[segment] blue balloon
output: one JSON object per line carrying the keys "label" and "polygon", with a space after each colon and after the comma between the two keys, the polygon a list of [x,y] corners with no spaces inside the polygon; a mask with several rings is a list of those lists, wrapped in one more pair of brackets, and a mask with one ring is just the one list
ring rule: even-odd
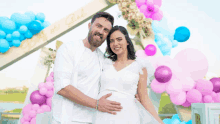
{"label": "blue balloon", "polygon": [[178,124],[186,124],[186,122],[184,121],[180,123]]}
{"label": "blue balloon", "polygon": [[185,124],[192,124],[192,120],[190,120]]}
{"label": "blue balloon", "polygon": [[179,124],[181,121],[180,120],[175,118],[174,120],[173,118],[171,124]]}
{"label": "blue balloon", "polygon": [[25,33],[25,37],[30,39],[31,37],[32,39],[33,35],[29,30]]}
{"label": "blue balloon", "polygon": [[45,20],[42,24],[42,29],[43,29],[51,25],[50,22],[46,21]]}
{"label": "blue balloon", "polygon": [[10,20],[5,20],[2,24],[2,30],[6,32],[7,33],[11,33],[16,30],[16,26],[15,22],[14,22]]}
{"label": "blue balloon", "polygon": [[0,30],[0,39],[4,39],[6,37],[6,33],[4,31]]}
{"label": "blue balloon", "polygon": [[172,119],[179,119],[180,120],[179,116],[180,115],[176,114],[172,116]]}
{"label": "blue balloon", "polygon": [[27,11],[29,12],[25,12],[25,15],[29,16],[31,19],[31,21],[34,21],[35,19],[35,14],[31,11]]}
{"label": "blue balloon", "polygon": [[21,25],[26,25],[26,26],[31,22],[31,18],[27,15],[18,13],[14,13],[13,15],[12,13],[11,20],[12,20],[16,23],[17,27],[17,29],[20,28]]}
{"label": "blue balloon", "polygon": [[180,26],[182,27],[178,27],[175,31],[174,38],[174,40],[177,40],[179,42],[184,42],[188,40],[190,36],[190,32],[188,28],[183,26]]}
{"label": "blue balloon", "polygon": [[13,43],[12,42],[8,42],[10,47],[14,46],[13,45]]}
{"label": "blue balloon", "polygon": [[9,42],[12,41],[12,34],[7,34],[6,36],[6,40]]}
{"label": "blue balloon", "polygon": [[0,52],[3,53],[7,52],[10,48],[8,41],[4,39],[0,39]]}
{"label": "blue balloon", "polygon": [[21,42],[27,38],[25,36],[21,34],[19,39]]}
{"label": "blue balloon", "polygon": [[19,28],[19,32],[22,34],[25,34],[26,33],[28,29],[27,26],[23,25]]}
{"label": "blue balloon", "polygon": [[12,34],[13,41],[14,40],[18,40],[20,37],[20,35],[19,31],[14,31]]}
{"label": "blue balloon", "polygon": [[39,21],[44,22],[45,18],[45,17],[44,13],[37,13],[36,16],[35,20],[41,20]]}
{"label": "blue balloon", "polygon": [[28,28],[33,35],[34,35],[40,32],[41,30],[41,23],[40,23],[37,21],[32,21],[28,26]]}
{"label": "blue balloon", "polygon": [[172,48],[174,48],[178,46],[178,42],[175,40],[173,40],[172,44]]}
{"label": "blue balloon", "polygon": [[171,124],[172,120],[167,118],[162,120],[164,121],[163,122],[166,124]]}
{"label": "blue balloon", "polygon": [[2,29],[2,24],[5,20],[9,20],[9,18],[4,16],[2,17],[0,17],[0,29]]}
{"label": "blue balloon", "polygon": [[13,46],[18,47],[19,47],[21,43],[20,40],[12,40],[12,42]]}

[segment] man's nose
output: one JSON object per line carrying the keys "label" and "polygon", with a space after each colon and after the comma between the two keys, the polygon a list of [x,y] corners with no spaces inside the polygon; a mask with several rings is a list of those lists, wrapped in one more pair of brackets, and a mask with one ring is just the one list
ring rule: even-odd
{"label": "man's nose", "polygon": [[98,32],[102,35],[103,35],[104,31],[103,27],[102,30],[101,28]]}

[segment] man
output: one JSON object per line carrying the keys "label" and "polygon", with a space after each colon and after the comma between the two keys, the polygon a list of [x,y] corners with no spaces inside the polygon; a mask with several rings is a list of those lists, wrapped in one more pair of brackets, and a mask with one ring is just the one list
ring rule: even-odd
{"label": "man", "polygon": [[[107,112],[112,114],[116,114],[116,111],[120,111],[122,108],[118,102],[110,101],[106,99],[112,94],[108,94],[99,99],[98,103],[96,99],[98,94],[99,88],[99,80],[101,72],[101,64],[104,58],[103,54],[98,48],[105,40],[114,23],[114,18],[109,14],[105,12],[99,12],[93,16],[91,23],[89,23],[89,33],[87,37],[82,41],[74,41],[65,43],[58,49],[54,67],[54,76],[55,80],[54,84],[55,88],[55,93],[53,97],[52,105],[52,109],[53,115],[52,123],[63,124],[88,124],[92,123],[92,117],[96,108],[98,110],[103,112]],[[77,77],[72,75],[78,71]],[[79,43],[83,44],[82,48]],[[77,58],[79,61],[77,65]],[[81,54],[81,56],[78,55]]]}

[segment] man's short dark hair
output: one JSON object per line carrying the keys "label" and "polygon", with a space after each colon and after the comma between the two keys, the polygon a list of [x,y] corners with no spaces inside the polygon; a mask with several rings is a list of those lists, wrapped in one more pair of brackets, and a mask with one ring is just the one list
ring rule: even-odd
{"label": "man's short dark hair", "polygon": [[103,17],[107,19],[107,20],[111,22],[113,28],[114,21],[114,17],[108,13],[106,12],[99,12],[95,14],[92,19],[91,22],[92,24],[94,22],[96,18]]}

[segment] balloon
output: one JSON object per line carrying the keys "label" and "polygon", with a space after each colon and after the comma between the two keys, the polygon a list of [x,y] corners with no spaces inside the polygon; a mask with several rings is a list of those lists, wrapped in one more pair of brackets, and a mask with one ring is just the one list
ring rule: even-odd
{"label": "balloon", "polygon": [[156,93],[163,93],[166,89],[166,83],[160,83],[155,79],[154,79],[151,84],[151,89]]}
{"label": "balloon", "polygon": [[22,124],[30,124],[30,122],[28,121],[26,121]]}
{"label": "balloon", "polygon": [[4,33],[11,33],[16,30],[16,26],[15,22],[14,22],[10,20],[5,20],[2,24],[2,30],[6,32]]}
{"label": "balloon", "polygon": [[189,73],[191,78],[194,80],[202,79],[206,74],[208,71],[208,61],[206,57],[203,53],[196,49],[190,48],[186,48],[188,49],[183,50],[176,54],[177,55],[173,58],[178,61],[179,66],[185,70],[182,72],[186,72]]}
{"label": "balloon", "polygon": [[178,123],[180,124],[186,124],[186,122],[184,121],[182,122]]}
{"label": "balloon", "polygon": [[[54,86],[53,86],[52,82],[46,82],[45,84],[45,88],[47,88],[49,90],[53,89]],[[52,76],[51,78],[53,79]]]}
{"label": "balloon", "polygon": [[192,120],[190,120],[185,124],[192,124]]}
{"label": "balloon", "polygon": [[155,20],[160,21],[163,17],[163,13],[160,9],[158,12],[152,14],[152,20]]}
{"label": "balloon", "polygon": [[40,23],[37,21],[32,21],[28,26],[28,28],[33,35],[39,33],[41,30],[41,23]]}
{"label": "balloon", "polygon": [[147,7],[145,4],[143,5],[141,5],[139,9],[141,13],[144,13],[146,11]]}
{"label": "balloon", "polygon": [[139,51],[135,51],[137,52],[135,53],[137,57],[144,58],[148,57],[147,56],[144,50],[137,50]]}
{"label": "balloon", "polygon": [[37,17],[34,19],[39,20],[42,22],[44,22],[45,18],[45,17],[44,13],[37,13],[36,16]]}
{"label": "balloon", "polygon": [[46,98],[47,96],[48,98],[53,96],[54,93],[53,90],[49,90],[46,94]]}
{"label": "balloon", "polygon": [[8,51],[10,47],[8,41],[4,39],[0,39],[0,52],[4,53]]}
{"label": "balloon", "polygon": [[7,34],[6,36],[6,40],[10,42],[11,40],[12,42],[12,35],[11,34]]}
{"label": "balloon", "polygon": [[0,17],[0,30],[2,28],[2,24],[5,20],[9,20],[9,18],[4,16],[2,17]]}
{"label": "balloon", "polygon": [[176,114],[172,116],[172,119],[179,119],[180,120],[179,116],[180,115]]}
{"label": "balloon", "polygon": [[217,96],[217,93],[214,92],[213,91],[211,95],[213,99],[215,97]]}
{"label": "balloon", "polygon": [[27,26],[23,25],[19,28],[19,32],[22,34],[25,34],[26,33],[28,29]]}
{"label": "balloon", "polygon": [[51,72],[50,75],[52,77],[54,77],[54,72]]}
{"label": "balloon", "polygon": [[220,103],[220,93],[218,93],[217,92],[216,97],[213,98],[214,102],[216,103]]}
{"label": "balloon", "polygon": [[219,93],[220,91],[220,78],[213,78],[209,80],[212,82],[213,86],[213,90],[215,93]]}
{"label": "balloon", "polygon": [[188,91],[186,95],[187,101],[189,101],[191,103],[199,103],[202,99],[202,95],[198,90],[194,89],[193,89],[189,91]]}
{"label": "balloon", "polygon": [[20,33],[18,31],[14,31],[12,34],[12,38],[15,40],[18,40],[20,37]]}
{"label": "balloon", "polygon": [[183,91],[177,95],[172,95],[171,93],[170,98],[173,104],[174,103],[176,105],[183,105],[181,104],[185,103],[186,99],[186,93],[187,92]]}
{"label": "balloon", "polygon": [[51,107],[52,103],[52,98],[47,98],[46,103],[47,105]]}
{"label": "balloon", "polygon": [[26,121],[25,120],[23,116],[20,120],[20,121],[22,124]]}
{"label": "balloon", "polygon": [[39,84],[38,87],[39,89],[43,87],[45,87],[45,82],[44,84],[43,82]]}
{"label": "balloon", "polygon": [[184,42],[188,40],[190,36],[190,32],[188,28],[183,26],[180,26],[182,27],[178,27],[175,31],[174,38],[174,40],[177,40],[179,42]]}
{"label": "balloon", "polygon": [[178,95],[178,94],[182,92],[182,84],[176,79],[172,79],[174,80],[170,80],[167,85],[166,90],[168,94]]}
{"label": "balloon", "polygon": [[185,103],[182,104],[183,107],[190,107],[191,105],[191,103],[186,100]]}
{"label": "balloon", "polygon": [[38,104],[33,104],[31,109],[37,111],[40,107]]}
{"label": "balloon", "polygon": [[137,6],[140,7],[140,6],[145,4],[145,0],[135,0]]}
{"label": "balloon", "polygon": [[36,117],[36,113],[37,114],[35,110],[31,110],[29,113],[30,117],[32,118]]}
{"label": "balloon", "polygon": [[43,109],[41,107],[37,110],[37,114],[42,113],[44,113]]}
{"label": "balloon", "polygon": [[210,95],[205,95],[203,98],[204,103],[210,103],[214,100],[212,100],[212,96]]}
{"label": "balloon", "polygon": [[12,40],[12,42],[13,46],[18,47],[19,47],[21,43],[20,40]]}
{"label": "balloon", "polygon": [[25,33],[25,37],[28,38],[32,38],[33,36],[33,35],[29,30]]}
{"label": "balloon", "polygon": [[54,82],[54,79],[50,76],[46,78],[46,82]]}
{"label": "balloon", "polygon": [[172,48],[174,48],[178,46],[178,42],[176,40],[172,40]]}
{"label": "balloon", "polygon": [[170,81],[170,80],[172,76],[172,72],[170,68],[166,66],[159,66],[156,70],[154,74],[155,75],[155,79],[159,82],[161,83],[165,83],[169,81]]}
{"label": "balloon", "polygon": [[179,124],[181,121],[178,119],[173,119],[171,123],[172,124]]}
{"label": "balloon", "polygon": [[161,7],[162,3],[162,0],[153,0],[153,4],[159,6],[157,7]]}
{"label": "balloon", "polygon": [[0,30],[0,39],[4,39],[6,37],[6,33],[4,31]]}
{"label": "balloon", "polygon": [[183,78],[179,81],[181,81],[183,87],[183,91],[188,91],[194,88],[196,84],[196,83],[192,78],[188,77],[184,78]]}
{"label": "balloon", "polygon": [[24,117],[25,122],[26,121],[30,121],[31,120],[31,116],[30,118],[29,114],[25,114]]}
{"label": "balloon", "polygon": [[50,22],[46,21],[45,20],[42,24],[42,29],[43,29],[51,25]]}
{"label": "balloon", "polygon": [[19,39],[21,42],[27,38],[25,36],[21,34]]}
{"label": "balloon", "polygon": [[25,12],[25,15],[29,16],[31,19],[31,21],[34,21],[35,19],[35,14],[31,11],[27,11],[29,12]]}
{"label": "balloon", "polygon": [[31,17],[25,14],[15,13],[13,15],[12,13],[11,20],[13,20],[16,24],[18,29],[21,25],[26,25],[27,26],[31,21]]}
{"label": "balloon", "polygon": [[204,79],[200,79],[196,81],[196,89],[202,93],[202,95],[211,95],[213,90],[213,86],[212,82]]}
{"label": "balloon", "polygon": [[49,106],[47,105],[42,105],[41,108],[44,112],[50,112],[51,110]]}
{"label": "balloon", "polygon": [[170,119],[166,119],[168,118],[164,119],[163,118],[163,122],[166,124],[171,124],[172,120]]}
{"label": "balloon", "polygon": [[156,54],[157,48],[152,44],[150,44],[145,47],[145,52],[148,56],[152,56]]}
{"label": "balloon", "polygon": [[30,123],[32,124],[36,124],[36,117],[35,117],[31,119]]}
{"label": "balloon", "polygon": [[32,104],[37,104],[41,105],[45,103],[46,101],[46,96],[40,94],[39,91],[40,90],[35,90],[37,91],[32,92],[30,96],[30,100]]}
{"label": "balloon", "polygon": [[22,113],[24,115],[30,111],[32,107],[32,104],[27,104],[24,108],[23,106]]}
{"label": "balloon", "polygon": [[39,89],[39,93],[42,95],[46,95],[47,93],[48,92],[46,87],[42,87]]}

